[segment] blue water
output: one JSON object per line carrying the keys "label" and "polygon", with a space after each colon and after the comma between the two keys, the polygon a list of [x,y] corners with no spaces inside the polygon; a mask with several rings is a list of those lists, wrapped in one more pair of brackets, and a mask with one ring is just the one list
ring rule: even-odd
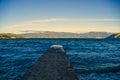
{"label": "blue water", "polygon": [[29,68],[50,46],[54,44],[58,44],[63,45],[64,48],[67,53],[68,57],[76,71],[79,78],[79,80],[120,80],[120,39],[110,39],[112,40],[105,39],[107,40],[101,39],[1,39],[0,42],[0,80],[19,80],[20,78]]}

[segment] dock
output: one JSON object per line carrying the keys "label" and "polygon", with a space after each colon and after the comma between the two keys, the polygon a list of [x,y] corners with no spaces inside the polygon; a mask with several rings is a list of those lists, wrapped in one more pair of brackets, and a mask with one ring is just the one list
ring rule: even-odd
{"label": "dock", "polygon": [[24,74],[20,80],[78,80],[77,76],[66,54],[66,53],[61,45],[53,45],[45,52],[46,53],[42,55],[35,63],[35,64],[32,65],[28,71]]}

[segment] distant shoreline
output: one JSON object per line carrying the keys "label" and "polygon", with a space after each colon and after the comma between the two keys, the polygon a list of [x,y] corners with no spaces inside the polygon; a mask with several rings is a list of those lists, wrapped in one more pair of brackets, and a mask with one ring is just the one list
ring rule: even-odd
{"label": "distant shoreline", "polygon": [[56,38],[52,37],[54,38],[50,37],[52,38],[0,38],[1,39],[106,39],[104,38],[65,38],[67,37],[63,38]]}
{"label": "distant shoreline", "polygon": [[0,39],[18,39],[23,38],[21,39],[26,38],[24,39],[28,38],[26,39],[31,38],[46,38],[50,39],[51,38],[56,38],[54,39],[59,38],[68,38],[66,39],[70,38],[74,38],[78,39],[76,38],[80,39],[79,38],[83,39],[87,38],[88,39],[111,39],[109,38],[113,39],[116,38],[120,38],[120,33],[114,33],[100,32],[95,32],[81,33],[80,34],[76,33],[70,33],[56,32],[40,32],[38,33],[31,33],[19,34],[5,33],[0,34]]}

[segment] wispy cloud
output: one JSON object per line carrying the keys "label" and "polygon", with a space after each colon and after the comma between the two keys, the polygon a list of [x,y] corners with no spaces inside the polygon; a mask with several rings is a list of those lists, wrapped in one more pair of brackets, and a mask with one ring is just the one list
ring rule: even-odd
{"label": "wispy cloud", "polygon": [[23,26],[27,26],[37,23],[41,23],[54,22],[66,21],[68,19],[60,18],[53,18],[49,19],[37,20],[27,21],[19,24],[13,25],[10,26],[12,27]]}
{"label": "wispy cloud", "polygon": [[103,21],[113,21],[111,22],[116,21],[120,21],[120,19],[116,19],[106,18],[88,18],[74,19],[60,18],[52,18],[48,19],[37,20],[27,21],[19,24],[8,26],[11,27],[17,27],[21,26],[19,27],[32,25],[38,23],[42,23],[55,22],[81,22],[81,21],[85,22],[89,21],[90,22]]}
{"label": "wispy cloud", "polygon": [[95,21],[93,22],[100,21],[120,21],[120,19],[116,19],[108,18],[85,18],[81,19],[73,19],[73,21]]}
{"label": "wispy cloud", "polygon": [[[6,27],[2,27],[0,30],[0,32],[6,32],[4,31],[10,32],[14,32],[18,33],[25,30],[44,30],[42,31],[46,30],[49,31],[49,30],[53,31],[52,30],[62,31],[63,29],[67,31],[67,30],[74,31],[76,30],[72,27],[76,27],[77,30],[78,28],[83,30],[86,31],[84,30],[89,30],[92,28],[88,29],[88,27],[92,26],[91,25],[87,24],[89,25],[87,25],[83,23],[78,24],[80,23],[78,22],[84,22],[88,23],[86,22],[91,22],[91,23],[93,27],[94,25],[97,30],[99,25],[100,24],[95,23],[98,22],[102,22],[100,23],[105,22],[109,22],[109,23],[113,22],[111,23],[118,22],[119,24],[120,20],[120,19],[104,18],[82,18],[78,19],[62,18],[52,18],[48,19],[43,19],[37,20],[27,21],[19,24],[7,26]],[[64,24],[61,24],[61,22],[64,22]],[[106,26],[106,24],[105,24],[101,26]],[[75,24],[75,25],[71,23],[74,22]],[[83,26],[85,29],[82,29]],[[66,25],[65,23],[66,21]],[[77,26],[76,24],[77,22]],[[103,29],[102,27],[101,29]]]}
{"label": "wispy cloud", "polygon": [[120,19],[116,19],[108,18],[85,18],[75,19],[71,19],[67,18],[69,19],[65,18],[51,18],[49,19],[36,20],[24,22],[27,24],[36,23],[51,22],[63,22],[76,21],[120,21]]}

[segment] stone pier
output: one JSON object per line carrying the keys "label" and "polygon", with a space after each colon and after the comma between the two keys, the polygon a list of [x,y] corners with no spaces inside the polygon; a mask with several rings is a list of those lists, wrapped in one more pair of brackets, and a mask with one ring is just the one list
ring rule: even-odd
{"label": "stone pier", "polygon": [[28,72],[25,73],[21,79],[22,80],[78,80],[78,79],[74,70],[67,56],[66,57],[66,53],[61,45],[52,45],[46,52],[46,53],[41,56],[36,63],[32,65],[30,69],[29,68]]}

